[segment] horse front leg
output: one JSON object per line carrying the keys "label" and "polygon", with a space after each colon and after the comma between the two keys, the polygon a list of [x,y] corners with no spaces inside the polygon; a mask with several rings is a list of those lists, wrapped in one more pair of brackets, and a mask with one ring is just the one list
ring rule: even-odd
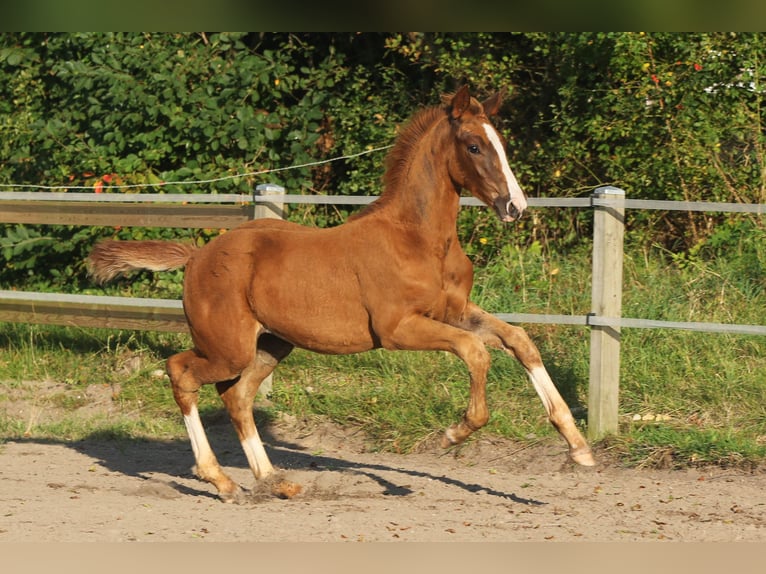
{"label": "horse front leg", "polygon": [[442,448],[446,448],[463,443],[470,435],[486,425],[489,420],[489,412],[486,397],[486,387],[487,375],[490,364],[490,357],[482,343],[477,344],[473,341],[462,344],[462,349],[456,353],[468,367],[470,384],[468,405],[461,421],[452,425],[445,430],[441,443]]}
{"label": "horse front leg", "polygon": [[589,445],[576,426],[570,410],[558,391],[544,365],[538,349],[522,328],[510,325],[488,313],[473,303],[469,303],[465,315],[464,326],[469,330],[476,333],[488,346],[499,349],[516,358],[526,370],[530,380],[542,402],[550,421],[566,441],[569,446],[569,453],[573,461],[584,466],[593,466],[595,462]]}
{"label": "horse front leg", "polygon": [[389,337],[383,338],[382,343],[385,348],[393,350],[439,350],[451,352],[463,361],[467,367],[470,379],[470,394],[468,406],[461,421],[446,429],[442,442],[443,447],[460,444],[471,434],[485,425],[490,418],[486,399],[486,382],[491,358],[483,343],[479,337],[462,329],[419,315],[413,315],[401,321]]}

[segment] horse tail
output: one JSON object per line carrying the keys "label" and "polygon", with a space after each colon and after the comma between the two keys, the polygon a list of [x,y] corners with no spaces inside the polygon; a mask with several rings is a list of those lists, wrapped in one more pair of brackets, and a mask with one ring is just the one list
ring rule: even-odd
{"label": "horse tail", "polygon": [[134,241],[125,241],[107,240],[96,244],[87,258],[86,263],[89,275],[100,284],[107,282],[118,276],[131,271],[143,269],[154,271],[160,271],[176,269],[184,266],[197,249],[194,245],[176,242],[156,240]]}

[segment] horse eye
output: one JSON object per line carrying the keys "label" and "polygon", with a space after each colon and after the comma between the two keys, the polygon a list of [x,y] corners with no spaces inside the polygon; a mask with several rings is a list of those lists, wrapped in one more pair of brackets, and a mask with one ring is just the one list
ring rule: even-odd
{"label": "horse eye", "polygon": [[468,151],[472,154],[478,154],[480,151],[479,146],[475,144],[472,144],[468,146]]}

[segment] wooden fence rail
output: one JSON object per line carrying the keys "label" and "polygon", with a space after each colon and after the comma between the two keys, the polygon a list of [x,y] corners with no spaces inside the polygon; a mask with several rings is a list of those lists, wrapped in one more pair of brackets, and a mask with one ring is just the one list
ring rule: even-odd
{"label": "wooden fence rail", "polygon": [[[588,409],[588,433],[591,439],[617,432],[621,328],[666,328],[766,336],[766,326],[679,322],[621,317],[624,209],[649,209],[766,214],[766,205],[628,200],[622,190],[612,187],[600,187],[588,198],[529,198],[530,207],[592,208],[594,212],[594,240],[591,314],[581,316],[507,313],[495,314],[507,322],[581,325],[591,328],[591,343]],[[374,201],[376,197],[287,195],[280,186],[258,185],[253,195],[105,194],[46,192],[0,192],[0,223],[195,228],[231,228],[255,218],[283,217],[283,203],[302,203],[359,205]],[[0,290],[0,321],[70,325],[105,328],[187,332],[181,301],[177,300],[41,293]],[[472,198],[461,198],[461,205],[483,205]]]}

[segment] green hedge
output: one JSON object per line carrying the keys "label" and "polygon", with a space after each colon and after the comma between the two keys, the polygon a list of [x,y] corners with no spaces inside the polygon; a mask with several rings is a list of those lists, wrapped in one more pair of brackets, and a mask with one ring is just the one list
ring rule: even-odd
{"label": "green hedge", "polygon": [[[235,178],[197,186],[159,185],[163,182],[201,180],[284,167],[358,152],[393,142],[398,125],[418,107],[437,102],[439,94],[467,81],[482,96],[504,84],[512,91],[498,124],[507,137],[510,162],[529,196],[580,196],[605,183],[620,186],[633,198],[766,202],[766,173],[762,74],[766,69],[766,40],[759,34],[530,33],[292,34],[178,33],[9,33],[0,35],[0,183],[98,187],[119,184],[152,184],[144,191],[223,193],[251,190],[255,184],[272,180],[300,193],[370,194],[379,192],[383,154],[378,152],[350,160],[261,176]],[[85,283],[81,259],[96,237],[173,236],[169,230],[134,230],[2,227],[0,237],[4,258],[0,276],[0,288],[34,283],[39,287],[74,288]],[[722,229],[752,229],[763,237],[763,219],[704,214],[630,212],[629,224],[635,241],[658,242],[676,251],[708,249],[711,236],[722,237]],[[566,249],[589,237],[590,214],[573,210],[543,210],[513,228],[514,242],[557,241],[557,249]],[[487,214],[472,210],[461,216],[461,230],[469,251],[480,263],[493,254],[485,247],[508,242],[507,231]],[[291,217],[311,224],[330,225],[344,219],[344,210],[294,208]],[[205,232],[177,232],[206,241]]]}

